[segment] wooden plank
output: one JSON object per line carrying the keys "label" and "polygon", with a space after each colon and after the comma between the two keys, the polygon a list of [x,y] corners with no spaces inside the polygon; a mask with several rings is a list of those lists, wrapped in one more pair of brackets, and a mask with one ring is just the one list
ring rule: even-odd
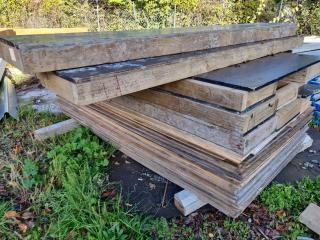
{"label": "wooden plank", "polygon": [[298,99],[300,103],[300,113],[302,113],[306,111],[307,109],[311,107],[311,102],[309,98],[298,98]]}
{"label": "wooden plank", "polygon": [[233,45],[294,36],[296,31],[296,25],[287,23],[278,23],[276,24],[250,24],[220,25],[205,27],[188,28],[154,29],[130,31],[99,32],[47,35],[40,35],[9,37],[4,37],[0,38],[0,54],[6,61],[15,66],[24,72],[31,73],[43,72],[87,66],[106,63],[115,62],[181,53],[208,49]]}
{"label": "wooden plank", "polygon": [[256,60],[225,68],[220,69],[195,76],[192,78],[208,82],[222,85],[249,91],[255,90],[286,77],[291,74],[298,72],[316,63],[320,62],[320,56],[294,54],[289,52],[281,53],[275,55],[262,58]]}
{"label": "wooden plank", "polygon": [[300,101],[297,99],[279,109],[276,113],[277,123],[277,130],[281,128],[292,119],[300,113],[301,105]]}
{"label": "wooden plank", "polygon": [[159,105],[180,113],[195,117],[204,121],[227,129],[234,130],[241,133],[245,133],[253,128],[273,115],[277,108],[277,101],[275,96],[261,103],[245,112],[240,113],[223,109],[209,104],[193,100],[182,96],[178,96],[169,92],[159,90],[149,89],[132,94],[130,95],[136,98],[141,99],[149,103]]}
{"label": "wooden plank", "polygon": [[185,216],[186,216],[197,210],[205,205],[206,205],[206,203],[200,199],[194,194],[191,192],[186,190],[182,190],[174,195],[174,203],[177,209]]}
{"label": "wooden plank", "polygon": [[167,139],[173,139],[177,142],[182,142],[187,145],[189,149],[193,148],[197,148],[198,151],[204,151],[208,154],[212,155],[221,160],[228,160],[234,163],[239,164],[245,157],[227,149],[224,147],[205,140],[197,136],[181,130],[177,128],[164,123],[158,120],[139,113],[118,104],[107,102],[101,102],[90,106],[98,112],[101,107],[105,113],[107,110],[107,112],[127,117],[131,121],[131,125],[137,123],[147,127],[153,131],[165,135]]}
{"label": "wooden plank", "polygon": [[300,88],[299,84],[293,83],[289,83],[285,82],[285,84],[280,83],[283,81],[280,81],[279,87],[276,92],[276,97],[278,101],[277,110],[278,110],[285,105],[297,99],[298,96],[299,86]]}
{"label": "wooden plank", "polygon": [[148,59],[143,59],[120,63],[99,65],[90,67],[66,70],[43,74],[39,74],[38,76],[45,87],[55,92],[60,96],[79,105],[85,105],[113,98],[153,87],[183,79],[206,72],[269,55],[289,50],[301,43],[301,37],[286,38],[222,48],[218,48],[209,50]]}
{"label": "wooden plank", "polygon": [[235,131],[217,126],[218,125],[211,124],[195,117],[185,115],[162,106],[151,104],[143,100],[134,98],[130,96],[121,96],[123,97],[116,98],[111,101],[150,117],[177,128],[219,145],[231,150],[238,154],[245,155],[247,154],[264,139],[275,130],[275,120],[271,119],[262,124],[252,131],[245,135]]}
{"label": "wooden plank", "polygon": [[308,82],[310,80],[320,75],[320,63],[315,63],[305,69],[299,71],[293,74],[289,75],[284,79],[283,80],[287,82],[294,82],[304,84]]}
{"label": "wooden plank", "polygon": [[294,53],[299,53],[303,54],[307,52],[318,50],[320,50],[320,37],[318,36],[305,36],[304,38],[304,42],[302,46],[298,48],[294,49],[293,50]]}
{"label": "wooden plank", "polygon": [[299,221],[305,225],[314,232],[319,235],[320,235],[320,207],[313,203],[310,203],[307,208],[303,211],[299,217]]}
{"label": "wooden plank", "polygon": [[[71,115],[84,124],[90,127],[93,131],[104,139],[108,139],[120,147],[123,152],[139,162],[149,168],[173,182],[194,193],[202,199],[220,210],[229,216],[237,217],[254,198],[271,180],[288,162],[296,153],[294,149],[299,150],[300,148],[292,144],[287,148],[285,143],[280,144],[276,143],[276,148],[280,149],[281,158],[277,158],[277,154],[266,158],[264,156],[260,159],[264,161],[272,157],[272,166],[265,171],[262,180],[256,171],[253,175],[257,177],[253,181],[249,181],[249,183],[255,182],[252,186],[248,185],[250,190],[247,194],[243,193],[243,199],[235,193],[226,193],[217,181],[214,173],[205,170],[195,163],[188,161],[158,145],[145,139],[140,135],[133,133],[128,129],[118,125],[116,121],[102,115],[95,111],[91,111],[89,107],[81,107],[70,104],[62,100],[62,107],[67,114]],[[294,141],[301,141],[301,135],[294,134]],[[269,152],[273,153],[275,149],[268,149]],[[226,184],[225,189],[230,188]],[[229,181],[229,185],[234,184]],[[295,130],[299,132],[299,128]]]}
{"label": "wooden plank", "polygon": [[276,83],[270,84],[256,91],[246,91],[209,83],[197,80],[191,79],[186,79],[159,86],[159,89],[178,94],[191,98],[203,101],[230,109],[238,111],[243,111],[255,104],[271,96],[275,93],[277,84]]}
{"label": "wooden plank", "polygon": [[58,135],[64,134],[71,131],[80,125],[79,124],[79,123],[73,119],[69,119],[64,121],[63,121],[34,131],[34,135],[35,139],[39,140],[43,140],[54,137]]}

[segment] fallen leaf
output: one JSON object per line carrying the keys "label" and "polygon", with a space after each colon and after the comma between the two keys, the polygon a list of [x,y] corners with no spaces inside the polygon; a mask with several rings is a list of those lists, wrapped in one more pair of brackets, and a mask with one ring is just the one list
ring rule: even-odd
{"label": "fallen leaf", "polygon": [[285,217],[286,216],[286,212],[282,209],[276,211],[276,215],[280,218]]}
{"label": "fallen leaf", "polygon": [[154,190],[156,187],[156,185],[152,183],[149,183],[149,186],[150,190]]}
{"label": "fallen leaf", "polygon": [[22,148],[21,144],[16,144],[15,149],[15,153],[17,154],[21,152],[23,148]]}
{"label": "fallen leaf", "polygon": [[6,219],[10,219],[18,217],[20,215],[15,211],[10,211],[6,212],[4,216]]}
{"label": "fallen leaf", "polygon": [[26,224],[22,223],[18,224],[19,229],[22,233],[26,233],[27,229],[28,231],[28,226]]}
{"label": "fallen leaf", "polygon": [[101,197],[104,198],[113,198],[116,194],[116,189],[111,189],[113,190],[109,190],[102,193]]}

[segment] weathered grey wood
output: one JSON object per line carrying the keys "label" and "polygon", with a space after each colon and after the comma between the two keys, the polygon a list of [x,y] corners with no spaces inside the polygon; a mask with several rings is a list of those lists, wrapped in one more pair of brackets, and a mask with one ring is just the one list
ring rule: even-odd
{"label": "weathered grey wood", "polygon": [[106,64],[89,67],[59,71],[46,74],[40,74],[38,75],[44,86],[52,90],[62,97],[78,105],[85,105],[113,98],[164,84],[187,78],[196,75],[243,62],[289,50],[301,44],[302,37],[290,37],[260,42],[240,45],[195,52],[148,59],[143,59],[113,64]]}
{"label": "weathered grey wood", "polygon": [[242,113],[226,110],[208,103],[201,102],[187,98],[182,96],[178,96],[169,92],[160,90],[150,89],[131,94],[131,96],[141,99],[149,103],[156,104],[180,113],[195,117],[211,124],[242,133],[246,133],[253,128],[273,115],[277,108],[277,101],[276,97],[273,97],[264,101]]}
{"label": "weathered grey wood", "polygon": [[307,109],[311,107],[311,102],[309,98],[298,98],[298,99],[300,103],[300,113],[302,113],[306,111]]}
{"label": "weathered grey wood", "polygon": [[297,99],[298,96],[299,84],[297,84],[293,82],[294,83],[287,83],[284,85],[282,85],[277,89],[276,93],[276,97],[278,101],[277,110],[278,110],[285,105]]}
{"label": "weathered grey wood", "polygon": [[206,203],[200,199],[194,194],[191,192],[186,190],[182,190],[174,195],[174,203],[177,209],[185,216],[186,216],[197,210],[205,205],[206,205]]}
{"label": "weathered grey wood", "polygon": [[277,124],[277,130],[281,128],[292,119],[300,113],[301,105],[300,101],[297,99],[287,104],[281,108],[276,112]]}
{"label": "weathered grey wood", "polygon": [[302,212],[299,218],[299,221],[304,224],[310,229],[317,234],[320,235],[320,207],[313,203],[310,203],[306,209]]}
{"label": "weathered grey wood", "polygon": [[283,81],[290,82],[294,82],[304,84],[308,82],[310,80],[320,75],[320,63],[315,63],[305,69],[299,71],[293,74],[287,76]]}
{"label": "weathered grey wood", "polygon": [[[82,107],[70,104],[63,100],[62,107],[65,112],[91,128],[93,131],[104,139],[109,140],[118,146],[125,153],[145,166],[149,168],[173,182],[194,193],[199,197],[228,215],[236,218],[244,209],[271,180],[288,162],[300,148],[299,144],[302,138],[300,132],[301,126],[298,125],[290,130],[286,136],[290,136],[288,139],[280,144],[276,142],[266,149],[258,161],[267,162],[269,167],[247,172],[251,177],[243,182],[244,185],[240,187],[243,191],[226,192],[235,182],[225,179],[229,184],[222,186],[218,180],[214,172],[208,171],[196,164],[185,159],[171,151],[152,142],[144,138],[142,134],[133,133],[128,126],[118,124],[116,119],[110,118],[102,114],[87,107]],[[253,163],[257,160],[253,158]],[[259,176],[261,171],[263,176]],[[305,125],[305,122],[300,123]]]}
{"label": "weathered grey wood", "polygon": [[63,121],[34,131],[34,135],[35,139],[39,140],[43,140],[59,135],[72,131],[74,129],[79,126],[79,123],[73,119],[69,119],[64,121]]}
{"label": "weathered grey wood", "polygon": [[197,80],[191,79],[186,79],[159,86],[157,88],[198,100],[203,101],[230,109],[238,111],[243,111],[255,104],[271,96],[275,93],[276,89],[277,83],[270,84],[256,91],[246,91],[232,88]]}
{"label": "weathered grey wood", "polygon": [[263,23],[261,24],[251,24],[219,25],[206,27],[161,29],[115,32],[107,32],[39,35],[8,37],[2,36],[0,39],[0,56],[13,65],[25,72],[31,73],[52,71],[60,69],[64,69],[87,66],[105,63],[116,62],[149,57],[159,56],[226,46],[245,43],[286,37],[295,35],[296,27],[294,24],[285,23],[267,24]]}
{"label": "weathered grey wood", "polygon": [[245,135],[239,132],[217,126],[204,121],[192,116],[185,115],[162,106],[151,104],[146,101],[129,96],[121,96],[123,97],[116,98],[111,101],[150,117],[158,120],[204,139],[231,150],[238,154],[245,155],[249,153],[252,149],[273,132],[275,131],[275,126],[276,120],[272,118],[262,124],[254,131],[252,131]]}

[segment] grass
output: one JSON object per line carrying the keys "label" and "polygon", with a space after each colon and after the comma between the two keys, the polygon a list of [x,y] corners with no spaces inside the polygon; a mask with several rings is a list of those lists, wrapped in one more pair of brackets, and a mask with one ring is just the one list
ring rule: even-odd
{"label": "grass", "polygon": [[[256,231],[256,227],[267,229],[277,229],[285,239],[293,239],[297,236],[306,236],[311,234],[304,226],[298,223],[297,216],[310,202],[320,203],[320,178],[316,180],[304,179],[296,185],[284,184],[273,184],[262,193],[257,204],[260,209],[266,208],[267,212],[258,213],[249,209],[236,220],[228,218],[217,211],[201,212],[192,215],[186,218],[182,217],[170,219],[148,217],[129,208],[120,193],[103,199],[102,194],[115,188],[107,179],[107,172],[110,156],[116,151],[113,146],[102,141],[85,128],[79,128],[67,134],[41,142],[35,140],[32,134],[33,130],[67,119],[63,114],[35,113],[29,105],[20,109],[20,121],[8,117],[0,122],[0,173],[2,177],[0,181],[0,239],[7,239],[237,239],[260,238],[259,232]],[[275,224],[263,224],[255,220],[260,213],[260,218]],[[279,230],[277,225],[285,227]]]}

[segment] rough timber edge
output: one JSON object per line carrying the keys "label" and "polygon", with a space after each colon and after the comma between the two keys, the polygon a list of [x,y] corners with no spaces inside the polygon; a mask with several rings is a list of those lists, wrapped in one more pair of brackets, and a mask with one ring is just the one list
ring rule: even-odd
{"label": "rough timber edge", "polygon": [[[62,97],[78,105],[86,105],[143,90],[190,77],[199,74],[236,64],[256,59],[262,57],[282,52],[288,51],[302,43],[302,37],[290,37],[288,38],[278,39],[248,44],[240,47],[234,46],[225,48],[223,50],[197,56],[191,56],[187,58],[176,59],[169,63],[166,61],[160,64],[150,65],[145,68],[140,68],[128,71],[110,73],[102,75],[91,76],[90,81],[76,84],[60,77],[51,72],[44,74],[37,74],[45,87],[55,92]],[[182,69],[177,72],[176,69]]]}

